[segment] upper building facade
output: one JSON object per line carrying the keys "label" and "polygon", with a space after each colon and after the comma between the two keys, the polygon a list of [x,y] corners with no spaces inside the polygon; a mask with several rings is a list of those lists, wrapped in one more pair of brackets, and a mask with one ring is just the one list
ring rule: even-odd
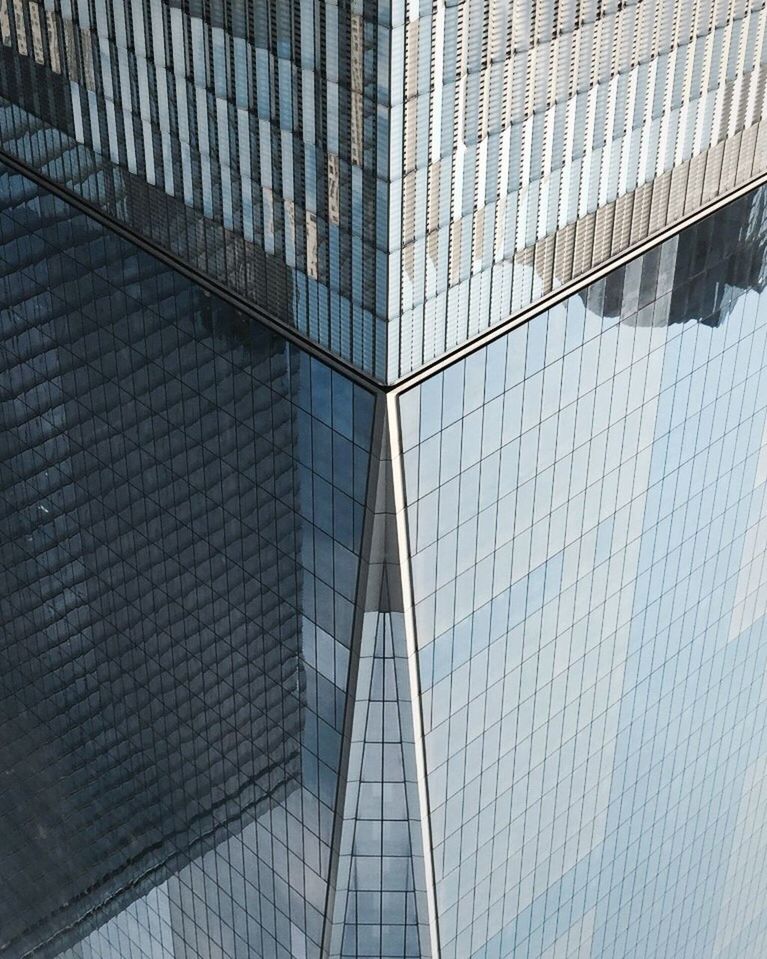
{"label": "upper building facade", "polygon": [[765,7],[761,0],[703,0],[679,5],[662,0],[550,0],[344,0],[254,0],[235,4],[189,0],[103,0],[5,0],[0,4],[2,149],[237,294],[269,319],[284,324],[385,385],[393,383],[542,299],[548,293],[659,233],[715,199],[767,172]]}

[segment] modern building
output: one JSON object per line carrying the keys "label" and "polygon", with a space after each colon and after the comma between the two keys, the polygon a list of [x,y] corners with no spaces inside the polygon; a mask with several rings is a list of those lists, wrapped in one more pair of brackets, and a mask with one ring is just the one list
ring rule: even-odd
{"label": "modern building", "polygon": [[0,956],[23,959],[760,959],[767,947],[767,11],[758,0],[75,0],[0,0],[0,890]]}

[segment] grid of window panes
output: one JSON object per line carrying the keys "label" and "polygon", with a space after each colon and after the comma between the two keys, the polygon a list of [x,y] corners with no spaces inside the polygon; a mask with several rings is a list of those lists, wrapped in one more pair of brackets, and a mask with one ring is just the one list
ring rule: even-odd
{"label": "grid of window panes", "polygon": [[717,0],[683,4],[660,1],[481,0],[423,5],[399,2],[393,41],[401,55],[392,57],[392,140],[402,138],[405,150],[391,155],[390,312],[388,375],[392,381],[530,304],[553,287],[555,275],[580,274],[752,175],[767,170],[767,123],[763,123],[767,74],[767,12],[762,2]]}
{"label": "grid of window panes", "polygon": [[661,958],[743,959],[762,954],[767,937],[767,819],[764,802],[767,779],[767,361],[767,191],[740,201],[403,394],[399,400],[441,954],[444,959]]}
{"label": "grid of window panes", "polygon": [[258,325],[27,179],[2,166],[0,173],[0,418],[0,612],[3,636],[0,676],[0,872],[0,950],[5,956],[54,956],[71,944],[73,957],[318,957],[322,939],[374,403],[373,395]]}
{"label": "grid of window panes", "polygon": [[353,0],[349,3],[263,0],[205,3],[200,0],[107,0],[94,4],[64,0],[0,0],[0,138],[3,148],[251,300],[267,312],[369,372],[383,376],[386,258],[388,122],[387,118],[389,29],[374,0]]}

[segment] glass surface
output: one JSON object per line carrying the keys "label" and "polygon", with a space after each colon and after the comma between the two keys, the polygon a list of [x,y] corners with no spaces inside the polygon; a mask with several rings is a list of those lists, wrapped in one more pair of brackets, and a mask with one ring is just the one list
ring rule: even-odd
{"label": "glass surface", "polygon": [[0,511],[0,728],[0,951],[7,956],[53,956],[72,943],[71,957],[318,956],[323,933],[374,406],[373,396],[18,174],[0,166]]}
{"label": "glass surface", "polygon": [[339,809],[343,822],[337,869],[332,933],[328,955],[344,959],[427,959],[432,956],[418,780],[412,694],[393,505],[393,471],[387,443],[383,440],[375,466],[377,481],[371,484],[369,566],[361,625],[354,708],[343,801]]}
{"label": "glass surface", "polygon": [[442,959],[741,957],[761,956],[767,936],[764,790],[767,785],[767,576],[765,545],[767,525],[767,189],[740,200],[401,396],[405,489]]}

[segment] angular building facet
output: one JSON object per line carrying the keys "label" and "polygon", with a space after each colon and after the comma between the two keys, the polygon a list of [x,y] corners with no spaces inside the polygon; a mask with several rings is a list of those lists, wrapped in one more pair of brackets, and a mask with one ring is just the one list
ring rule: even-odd
{"label": "angular building facet", "polygon": [[767,7],[751,0],[592,0],[0,0],[0,876],[0,956],[23,959],[757,959],[767,952]]}

